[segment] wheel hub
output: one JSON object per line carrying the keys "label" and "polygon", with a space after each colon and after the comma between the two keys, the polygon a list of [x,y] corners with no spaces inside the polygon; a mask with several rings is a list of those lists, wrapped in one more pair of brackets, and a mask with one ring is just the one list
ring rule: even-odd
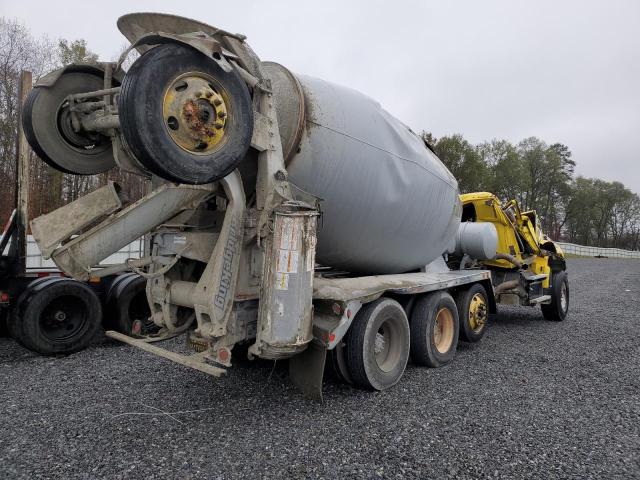
{"label": "wheel hub", "polygon": [[213,77],[204,73],[190,72],[179,76],[170,84],[164,95],[163,108],[163,116],[167,130],[171,138],[177,145],[193,154],[208,154],[223,144],[226,139],[225,130],[229,116],[227,94]]}
{"label": "wheel hub", "polygon": [[567,309],[567,291],[566,284],[563,283],[561,289],[560,301],[562,312],[565,312]]}
{"label": "wheel hub", "polygon": [[85,305],[82,300],[77,297],[65,295],[57,298],[44,308],[39,319],[40,327],[43,335],[53,342],[66,340],[72,338],[86,326],[87,320],[87,315]]}
{"label": "wheel hub", "polygon": [[471,300],[469,308],[469,324],[472,330],[477,333],[484,328],[487,320],[488,312],[486,301],[482,295],[478,293],[476,293]]}
{"label": "wheel hub", "polygon": [[375,360],[379,368],[385,372],[391,371],[397,364],[401,355],[401,347],[399,341],[401,336],[400,331],[396,323],[391,319],[386,319],[379,327],[374,340],[373,351]]}
{"label": "wheel hub", "polygon": [[453,341],[454,331],[454,321],[453,316],[450,310],[446,308],[442,308],[437,313],[435,318],[433,334],[433,341],[436,348],[440,353],[446,353],[451,347]]}

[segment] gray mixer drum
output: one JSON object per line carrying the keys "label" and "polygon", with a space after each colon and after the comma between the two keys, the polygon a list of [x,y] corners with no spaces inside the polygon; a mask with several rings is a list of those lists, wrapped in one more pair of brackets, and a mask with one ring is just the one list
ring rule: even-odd
{"label": "gray mixer drum", "polygon": [[323,216],[319,225],[317,257],[318,263],[357,273],[401,273],[421,268],[443,253],[456,234],[461,216],[461,207],[456,180],[420,137],[382,108],[380,104],[357,91],[307,76],[295,75],[279,64],[265,62],[264,66],[273,83],[283,148],[290,180],[296,186],[322,199],[321,205]]}

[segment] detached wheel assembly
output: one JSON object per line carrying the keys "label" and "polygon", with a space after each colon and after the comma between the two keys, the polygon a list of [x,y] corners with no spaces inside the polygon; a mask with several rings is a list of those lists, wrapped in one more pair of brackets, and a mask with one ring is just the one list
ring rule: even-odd
{"label": "detached wheel assembly", "polygon": [[478,284],[474,284],[471,288],[461,291],[457,296],[456,301],[459,317],[460,330],[459,335],[461,340],[469,342],[476,342],[480,341],[486,332],[489,315],[489,306],[486,291],[482,285]]}
{"label": "detached wheel assembly", "polygon": [[250,145],[253,128],[253,112],[250,94],[246,84],[235,70],[226,73],[217,63],[195,50],[183,45],[169,44],[154,47],[137,60],[125,76],[119,100],[119,111],[121,132],[130,148],[141,163],[152,172],[168,180],[191,184],[211,183],[229,174],[245,156]]}
{"label": "detached wheel assembly", "polygon": [[544,318],[548,320],[559,321],[563,321],[567,315],[569,307],[569,289],[568,276],[565,271],[558,271],[553,273],[551,279],[550,294],[552,299],[550,304],[542,304],[541,307]]}
{"label": "detached wheel assembly", "polygon": [[158,328],[150,319],[151,313],[146,294],[146,279],[136,274],[130,273],[118,276],[113,282],[106,296],[105,309],[105,325],[109,328],[130,336],[142,336],[157,332]]}
{"label": "detached wheel assembly", "polygon": [[27,348],[46,355],[72,353],[85,348],[94,340],[101,326],[102,312],[100,301],[94,292],[85,284],[69,279],[57,277],[31,284],[22,294],[13,312],[12,331],[14,337]]}
{"label": "detached wheel assembly", "polygon": [[29,94],[25,103],[22,121],[25,135],[34,152],[44,161],[57,170],[67,173],[86,175],[104,172],[115,166],[112,150],[111,141],[108,137],[96,132],[76,131],[73,127],[69,105],[66,99],[68,95],[99,90],[103,88],[103,79],[95,74],[86,72],[66,70],[51,87],[36,87]]}
{"label": "detached wheel assembly", "polygon": [[416,364],[431,367],[441,367],[451,362],[455,355],[458,340],[459,330],[458,314],[456,304],[451,296],[445,291],[426,295],[418,299],[411,313],[410,325],[411,333],[411,356]]}
{"label": "detached wheel assembly", "polygon": [[408,320],[402,306],[394,300],[386,298],[381,298],[362,307],[354,319],[346,338],[346,364],[353,384],[359,387],[372,390],[384,390],[396,384],[400,380],[408,362],[410,341]]}

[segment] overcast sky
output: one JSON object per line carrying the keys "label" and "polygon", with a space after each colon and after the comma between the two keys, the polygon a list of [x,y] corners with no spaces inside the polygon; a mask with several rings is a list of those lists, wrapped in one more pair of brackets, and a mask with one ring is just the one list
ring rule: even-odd
{"label": "overcast sky", "polygon": [[620,181],[638,193],[640,189],[640,0],[566,1],[376,1],[248,1],[244,0],[216,1],[109,1],[105,2],[75,1],[0,0],[0,14],[24,22],[36,37],[45,34],[53,38],[86,39],[90,48],[106,59],[112,59],[126,41],[116,28],[117,16],[136,11],[156,11],[183,15],[244,35],[262,59],[278,61],[295,72],[306,73],[358,89],[380,101],[384,107],[416,131],[427,130],[438,136],[460,132],[473,143],[496,138],[517,141],[534,135],[550,143],[560,142],[569,146],[577,162],[577,174]]}

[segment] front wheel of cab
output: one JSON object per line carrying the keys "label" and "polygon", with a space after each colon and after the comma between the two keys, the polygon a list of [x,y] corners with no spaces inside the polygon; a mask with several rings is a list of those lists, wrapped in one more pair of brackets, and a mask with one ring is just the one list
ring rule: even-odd
{"label": "front wheel of cab", "polygon": [[547,304],[542,304],[541,307],[544,318],[548,320],[559,321],[565,320],[569,309],[569,285],[567,271],[557,271],[552,274],[550,287],[551,303]]}
{"label": "front wheel of cab", "polygon": [[181,44],[167,44],[154,47],[139,58],[125,75],[119,99],[120,128],[127,144],[139,161],[152,172],[167,180],[190,184],[201,184],[213,182],[229,174],[245,156],[249,148],[253,131],[253,113],[251,97],[247,86],[235,69],[227,72],[215,61],[196,50]]}

